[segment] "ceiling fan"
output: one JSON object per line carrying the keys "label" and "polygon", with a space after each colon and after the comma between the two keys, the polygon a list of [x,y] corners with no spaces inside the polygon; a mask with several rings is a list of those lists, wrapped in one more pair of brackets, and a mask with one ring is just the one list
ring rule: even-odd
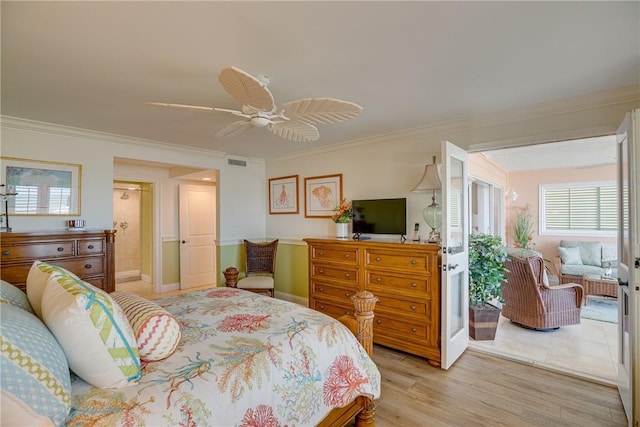
{"label": "ceiling fan", "polygon": [[358,115],[362,111],[362,107],[354,103],[332,98],[306,98],[286,103],[277,109],[271,92],[267,87],[269,81],[267,77],[257,78],[238,68],[231,66],[222,69],[219,75],[219,80],[224,89],[236,100],[242,105],[241,110],[233,110],[221,108],[180,104],[152,102],[146,104],[157,106],[212,111],[226,112],[244,118],[228,125],[219,131],[215,135],[222,138],[232,137],[255,127],[262,128],[266,127],[270,131],[279,136],[297,142],[307,142],[319,140],[319,131],[315,125],[336,123],[348,120]]}

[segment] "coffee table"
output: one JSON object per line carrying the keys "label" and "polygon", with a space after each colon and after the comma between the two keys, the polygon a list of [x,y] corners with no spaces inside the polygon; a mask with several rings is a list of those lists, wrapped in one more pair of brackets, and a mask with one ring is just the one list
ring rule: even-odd
{"label": "coffee table", "polygon": [[600,295],[613,297],[617,297],[618,293],[618,283],[616,279],[603,277],[599,275],[591,274],[583,274],[583,282],[585,305],[587,305],[587,295]]}

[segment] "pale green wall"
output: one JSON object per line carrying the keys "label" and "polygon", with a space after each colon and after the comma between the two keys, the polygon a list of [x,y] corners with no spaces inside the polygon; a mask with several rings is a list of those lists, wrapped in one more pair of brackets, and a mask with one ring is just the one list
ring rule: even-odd
{"label": "pale green wall", "polygon": [[179,254],[180,248],[179,241],[175,240],[171,241],[166,241],[162,243],[162,271],[163,285],[166,284],[179,283],[180,279],[179,258]]}
{"label": "pale green wall", "polygon": [[153,217],[153,185],[149,183],[141,183],[141,218],[143,219],[141,222],[141,272],[143,275],[150,276],[152,275],[152,263],[153,233],[153,221],[151,220]]}
{"label": "pale green wall", "polygon": [[[306,245],[296,244],[289,244],[279,241],[276,262],[276,280],[275,287],[276,291],[301,297],[308,298],[308,251]],[[227,267],[234,266],[242,272],[244,268],[244,256],[242,243],[235,245],[227,245],[220,247],[218,252],[219,256],[220,278],[220,285],[225,282],[223,272]]]}

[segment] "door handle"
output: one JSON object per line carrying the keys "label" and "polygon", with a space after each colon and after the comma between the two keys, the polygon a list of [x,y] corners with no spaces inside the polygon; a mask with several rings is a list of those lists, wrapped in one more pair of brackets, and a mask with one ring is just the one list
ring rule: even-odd
{"label": "door handle", "polygon": [[628,286],[628,282],[623,281],[619,278],[618,277],[618,282],[619,286],[629,287]]}
{"label": "door handle", "polygon": [[443,270],[446,271],[451,271],[456,269],[459,265],[460,264],[448,264],[444,266],[443,265]]}

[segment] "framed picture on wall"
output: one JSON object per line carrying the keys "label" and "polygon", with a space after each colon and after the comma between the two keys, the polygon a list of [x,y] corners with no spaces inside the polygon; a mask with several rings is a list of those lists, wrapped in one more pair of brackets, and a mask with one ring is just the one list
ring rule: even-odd
{"label": "framed picture on wall", "polygon": [[269,214],[296,214],[299,212],[298,193],[298,175],[289,176],[269,179]]}
{"label": "framed picture on wall", "polygon": [[305,217],[312,218],[330,218],[335,207],[339,204],[342,199],[342,174],[320,176],[305,178]]}
{"label": "framed picture on wall", "polygon": [[80,195],[82,166],[78,164],[51,162],[5,157],[0,157],[0,173],[8,192],[17,194],[9,199],[7,205],[7,213],[14,215],[80,215]]}

